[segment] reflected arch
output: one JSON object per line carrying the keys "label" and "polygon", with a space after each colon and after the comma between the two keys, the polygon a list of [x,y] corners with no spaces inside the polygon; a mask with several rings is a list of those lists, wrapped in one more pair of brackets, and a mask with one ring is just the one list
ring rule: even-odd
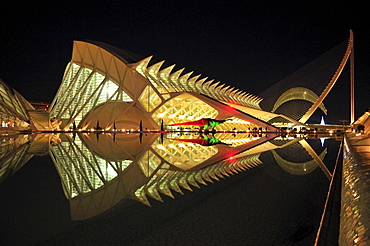
{"label": "reflected arch", "polygon": [[[273,153],[274,158],[280,167],[287,172],[294,175],[305,175],[310,173],[316,169],[319,165],[314,159],[313,159],[309,161],[300,163],[292,162],[286,160],[279,156],[276,151],[272,150],[272,155]],[[325,148],[321,154],[319,156],[320,159],[323,160],[327,153],[327,149]]]}

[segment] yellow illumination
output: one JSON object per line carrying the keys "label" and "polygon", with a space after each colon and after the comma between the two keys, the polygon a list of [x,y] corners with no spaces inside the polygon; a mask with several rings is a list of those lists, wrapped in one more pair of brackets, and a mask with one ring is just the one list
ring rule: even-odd
{"label": "yellow illumination", "polygon": [[157,147],[157,148],[162,150],[165,149],[163,145],[159,144],[155,147]]}

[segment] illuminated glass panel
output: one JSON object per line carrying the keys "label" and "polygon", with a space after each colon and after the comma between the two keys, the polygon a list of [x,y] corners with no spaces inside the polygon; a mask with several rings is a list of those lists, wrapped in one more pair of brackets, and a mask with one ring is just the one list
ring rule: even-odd
{"label": "illuminated glass panel", "polygon": [[217,133],[219,134],[215,134],[215,138],[216,138],[221,142],[227,144],[231,147],[235,147],[241,145],[251,142],[260,138],[256,137],[249,133],[238,133],[238,137],[236,138],[234,134],[228,133]]}
{"label": "illuminated glass panel", "polygon": [[29,118],[28,117],[25,110],[17,98],[12,91],[3,84],[2,84],[0,80],[0,110],[5,113],[5,112],[13,117],[19,117],[23,119],[23,120],[27,120]]}
{"label": "illuminated glass panel", "polygon": [[[167,77],[161,76],[159,80],[165,89],[169,92],[174,92],[176,91],[169,80],[168,79]],[[165,93],[167,92],[162,92]]]}
{"label": "illuminated glass panel", "polygon": [[55,146],[51,147],[52,158],[56,166],[61,177],[66,196],[70,198],[86,193],[99,188],[116,177],[121,172],[127,168],[133,161],[132,160],[114,161],[109,161],[101,158],[93,154],[86,146],[82,144],[81,140],[80,140],[77,135],[74,141],[63,142]]}
{"label": "illuminated glass panel", "polygon": [[161,159],[152,152],[153,151],[148,150],[142,157],[138,162],[139,165],[142,171],[146,177],[150,177],[158,167],[161,163]]}
{"label": "illuminated glass panel", "polygon": [[24,135],[8,136],[2,135],[2,141],[0,141],[0,184],[2,179],[9,175],[13,173],[13,170],[19,169],[19,165],[23,165],[26,157],[30,158],[30,156],[26,156],[29,145],[28,143],[30,139],[30,135]]}
{"label": "illuminated glass panel", "polygon": [[152,87],[148,86],[146,86],[139,98],[139,102],[143,105],[147,112],[150,112],[159,105],[160,105],[162,101],[160,97],[157,94]]}
{"label": "illuminated glass panel", "polygon": [[248,121],[240,119],[235,117],[232,117],[228,119],[228,120],[221,124],[215,127],[215,130],[220,131],[230,131],[235,129],[243,131],[253,130],[254,128],[258,128],[256,125],[252,124]]}
{"label": "illuminated glass panel", "polygon": [[166,100],[168,100],[170,97],[170,95],[168,94],[162,94],[162,97]]}
{"label": "illuminated glass panel", "polygon": [[68,69],[68,70],[56,97],[58,99],[52,107],[51,113],[52,117],[56,117],[60,119],[68,119],[70,124],[74,121],[77,126],[85,115],[93,108],[98,105],[108,101],[131,102],[133,101],[129,95],[113,81],[110,80],[106,77],[98,72],[97,72],[85,67],[81,67],[75,64],[71,64]]}
{"label": "illuminated glass panel", "polygon": [[159,144],[154,145],[153,148],[157,153],[169,163],[173,165],[184,169],[188,169],[198,165],[208,159],[215,155],[218,151],[217,147],[211,146],[205,146],[173,140],[168,140],[170,143],[165,145]]}
{"label": "illuminated glass panel", "polygon": [[168,101],[163,105],[156,110],[154,116],[157,120],[161,119],[165,120],[166,124],[170,124],[179,123],[206,118],[214,118],[218,115],[218,111],[206,103],[202,101],[195,97],[187,95],[183,97],[181,96],[173,98]]}

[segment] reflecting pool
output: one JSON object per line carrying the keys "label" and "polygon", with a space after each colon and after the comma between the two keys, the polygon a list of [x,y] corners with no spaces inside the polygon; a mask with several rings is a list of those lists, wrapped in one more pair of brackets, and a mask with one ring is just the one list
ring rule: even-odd
{"label": "reflecting pool", "polygon": [[2,135],[0,139],[0,245],[227,245],[313,245],[320,222],[341,139],[318,136],[284,136],[271,134],[231,133],[205,133],[176,132],[163,134],[151,133],[77,133]]}

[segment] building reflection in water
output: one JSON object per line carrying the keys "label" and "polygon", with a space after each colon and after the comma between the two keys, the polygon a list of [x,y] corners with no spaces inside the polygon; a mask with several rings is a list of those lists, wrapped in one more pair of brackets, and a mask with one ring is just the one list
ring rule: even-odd
{"label": "building reflection in water", "polygon": [[15,173],[16,172],[35,155],[44,155],[48,153],[49,147],[49,136],[41,134],[39,135],[35,134],[31,135],[25,134],[26,135],[18,134],[2,134],[0,137],[0,184],[7,177]]}
{"label": "building reflection in water", "polygon": [[50,155],[59,174],[65,195],[70,201],[71,214],[72,220],[81,220],[88,219],[108,211],[117,204],[121,204],[128,200],[135,200],[151,207],[150,198],[163,202],[162,195],[174,198],[174,192],[182,194],[184,190],[190,190],[201,187],[227,177],[263,164],[260,155],[266,152],[270,152],[278,165],[287,172],[294,175],[305,175],[320,167],[326,176],[330,179],[331,173],[322,161],[327,153],[326,147],[314,150],[304,138],[285,138],[273,134],[223,133],[218,133],[206,135],[193,133],[181,134],[177,133],[165,134],[123,134],[70,133],[66,134],[43,134],[2,136],[0,148],[0,182],[17,171],[31,158],[35,155]]}
{"label": "building reflection in water", "polygon": [[[319,166],[326,172],[330,173],[322,162],[326,152],[326,148],[317,155],[303,138],[286,139],[272,134],[266,135],[254,135],[247,133],[234,134],[218,133],[212,135],[192,134],[169,134],[165,135],[155,134],[93,134],[80,133],[72,134],[53,135],[50,147],[50,154],[61,178],[62,185],[66,196],[70,201],[72,220],[84,220],[108,211],[111,207],[129,200],[136,200],[151,207],[150,199],[161,201],[163,195],[174,198],[174,192],[182,194],[184,190],[191,190],[238,173],[262,164],[260,154],[267,151],[271,151],[278,164],[286,171],[295,175],[302,175],[310,173]],[[291,159],[298,155],[300,159]]]}

